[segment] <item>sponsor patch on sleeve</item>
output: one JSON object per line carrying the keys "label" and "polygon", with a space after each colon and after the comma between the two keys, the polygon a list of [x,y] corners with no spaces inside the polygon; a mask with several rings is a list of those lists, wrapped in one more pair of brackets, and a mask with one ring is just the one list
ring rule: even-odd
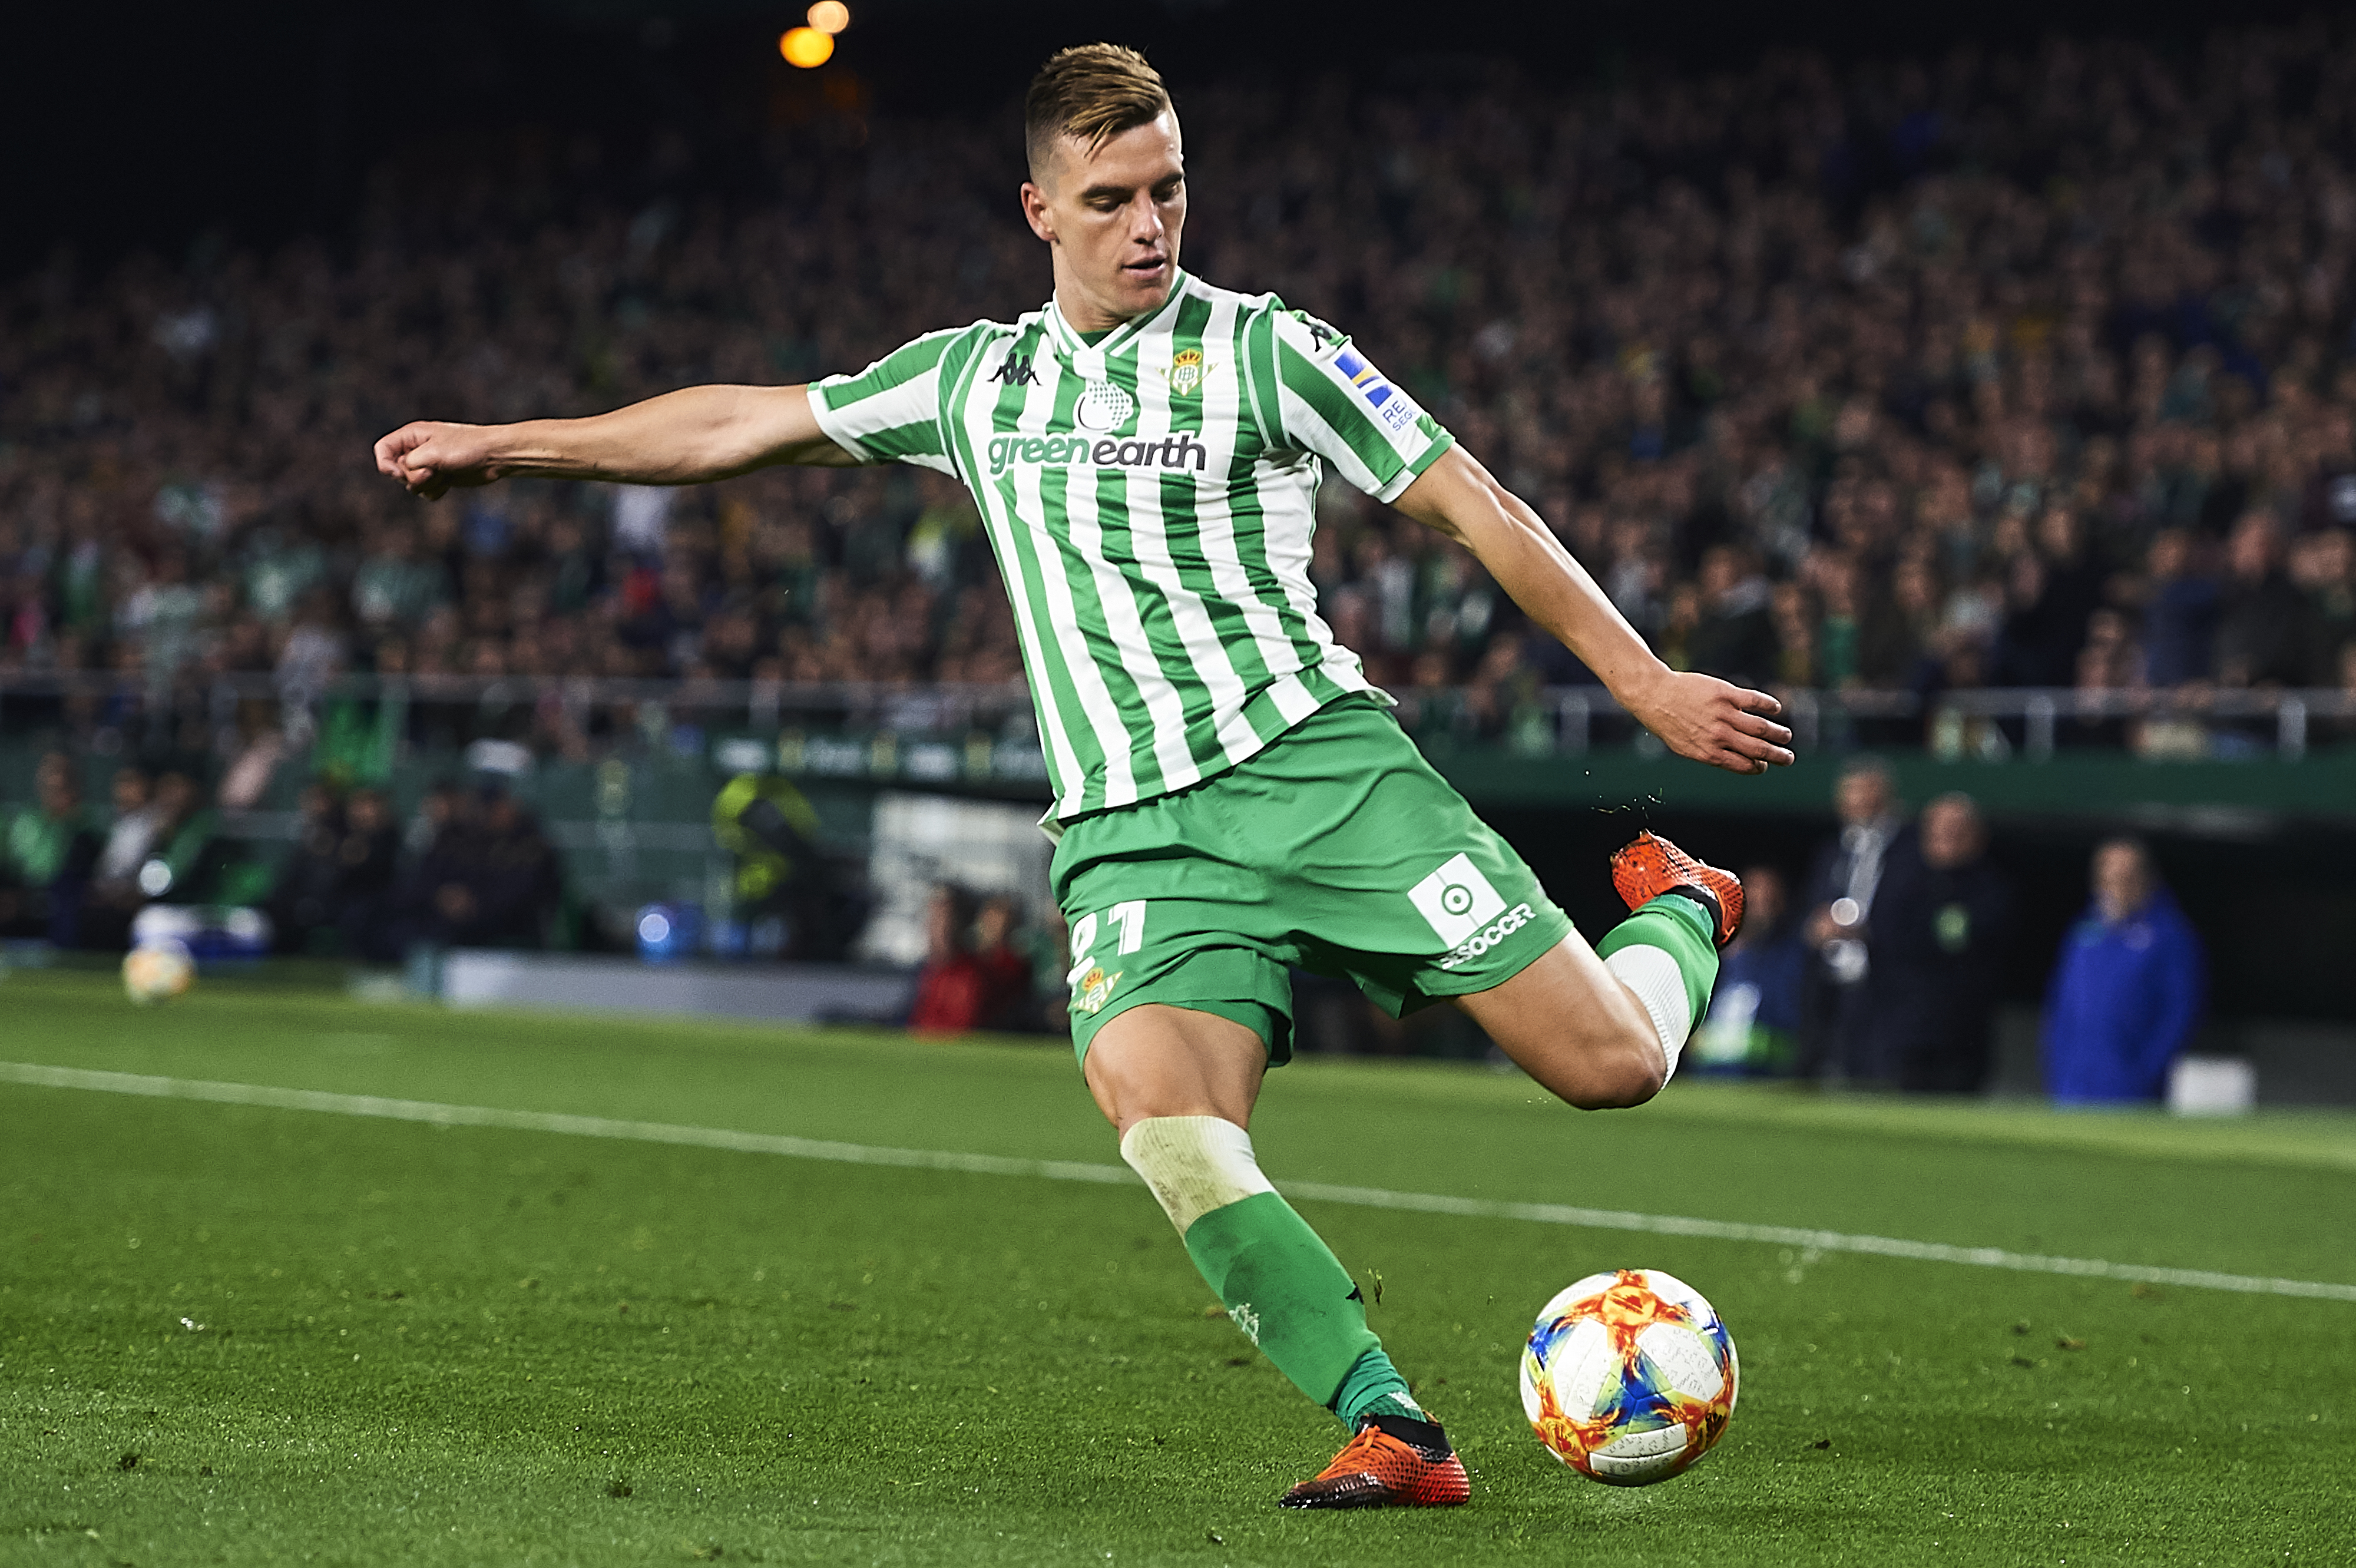
{"label": "sponsor patch on sleeve", "polygon": [[1359,398],[1373,410],[1378,421],[1396,435],[1411,427],[1419,412],[1411,397],[1391,383],[1377,369],[1344,343],[1335,353],[1332,363]]}

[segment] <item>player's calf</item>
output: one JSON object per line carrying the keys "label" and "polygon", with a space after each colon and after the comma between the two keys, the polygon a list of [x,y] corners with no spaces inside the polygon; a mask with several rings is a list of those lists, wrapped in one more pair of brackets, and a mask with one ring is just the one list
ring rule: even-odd
{"label": "player's calf", "polygon": [[1458,999],[1460,1006],[1516,1065],[1550,1093],[1580,1109],[1616,1109],[1641,1104],[1656,1093],[1665,1079],[1667,1064],[1656,1030],[1643,1005],[1576,933],[1501,985]]}
{"label": "player's calf", "polygon": [[1648,831],[1612,856],[1613,883],[1633,912],[1591,950],[1576,935],[1500,986],[1460,999],[1460,1004],[1516,1064],[1559,1098],[1583,1109],[1626,1108],[1650,1100],[1674,1073],[1682,1048],[1705,1011],[1718,972],[1718,951],[1739,929],[1744,904],[1740,882],[1730,874],[1703,864]]}

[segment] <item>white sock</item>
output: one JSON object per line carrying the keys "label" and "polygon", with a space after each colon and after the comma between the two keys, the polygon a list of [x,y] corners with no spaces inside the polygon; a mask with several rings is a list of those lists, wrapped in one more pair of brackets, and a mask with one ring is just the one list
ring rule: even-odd
{"label": "white sock", "polygon": [[1151,1117],[1134,1123],[1119,1143],[1122,1158],[1145,1180],[1182,1236],[1202,1214],[1274,1188],[1258,1168],[1248,1133],[1234,1123],[1215,1116]]}
{"label": "white sock", "polygon": [[1673,1077],[1694,1021],[1684,978],[1675,958],[1665,950],[1638,943],[1624,947],[1603,960],[1604,967],[1636,995],[1644,1005],[1658,1035],[1665,1060],[1665,1079]]}

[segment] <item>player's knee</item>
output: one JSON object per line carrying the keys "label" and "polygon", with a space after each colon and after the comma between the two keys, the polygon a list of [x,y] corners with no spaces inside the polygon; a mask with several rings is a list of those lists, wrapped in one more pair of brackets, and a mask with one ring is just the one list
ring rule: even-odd
{"label": "player's knee", "polygon": [[1549,1086],[1566,1101],[1581,1110],[1626,1109],[1645,1103],[1658,1093],[1666,1080],[1665,1064],[1657,1040],[1649,1029],[1616,1033],[1590,1043],[1569,1083]]}
{"label": "player's knee", "polygon": [[1649,1101],[1665,1087],[1667,1076],[1657,1041],[1648,1035],[1629,1044],[1615,1067],[1611,1096],[1595,1109],[1631,1109]]}

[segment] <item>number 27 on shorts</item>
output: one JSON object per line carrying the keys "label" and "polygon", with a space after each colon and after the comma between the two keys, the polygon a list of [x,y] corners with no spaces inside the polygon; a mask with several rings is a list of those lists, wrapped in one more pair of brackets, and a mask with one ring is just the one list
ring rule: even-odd
{"label": "number 27 on shorts", "polygon": [[1116,904],[1100,916],[1094,912],[1085,915],[1074,925],[1071,934],[1072,968],[1067,975],[1074,1010],[1093,1015],[1101,1010],[1122,976],[1119,971],[1108,972],[1102,962],[1091,957],[1104,923],[1108,923],[1117,933],[1115,958],[1136,953],[1142,945],[1148,904],[1142,899]]}

